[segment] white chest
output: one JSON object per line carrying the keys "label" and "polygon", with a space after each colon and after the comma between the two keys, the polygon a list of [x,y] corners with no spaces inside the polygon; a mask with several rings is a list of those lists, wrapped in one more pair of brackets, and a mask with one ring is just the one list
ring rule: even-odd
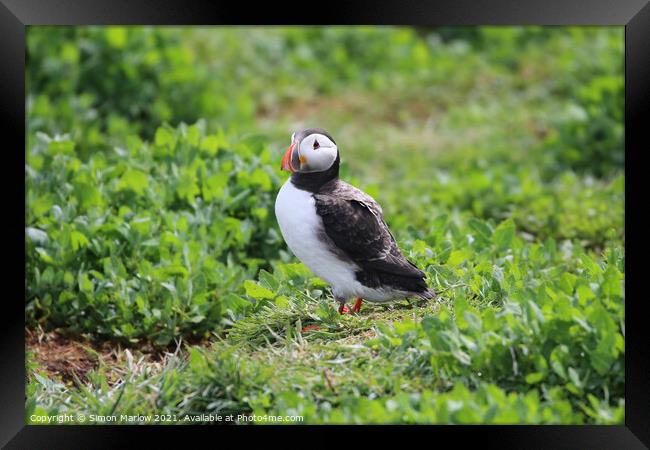
{"label": "white chest", "polygon": [[321,218],[316,214],[315,201],[311,193],[296,188],[289,179],[282,187],[276,199],[275,210],[279,226],[284,239],[291,251],[316,275],[331,284],[335,292],[347,293],[353,291],[359,286],[355,276],[356,266],[352,263],[343,261],[336,256],[322,239],[323,227]]}

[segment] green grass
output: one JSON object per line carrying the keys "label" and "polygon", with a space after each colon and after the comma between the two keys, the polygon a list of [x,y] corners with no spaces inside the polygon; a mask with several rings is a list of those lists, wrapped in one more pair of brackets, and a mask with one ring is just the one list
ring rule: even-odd
{"label": "green grass", "polygon": [[[306,423],[624,423],[624,186],[622,124],[622,29],[610,28],[502,28],[415,30],[404,28],[359,28],[177,29],[36,27],[28,31],[28,144],[26,174],[26,325],[130,347],[129,353],[112,364],[99,357],[97,369],[71,386],[39,366],[35,354],[28,354],[27,418],[67,412],[91,414],[247,414],[303,415]],[[339,316],[327,285],[315,277],[286,250],[272,212],[275,195],[286,176],[278,167],[292,131],[307,126],[323,126],[334,135],[342,155],[342,177],[376,197],[404,253],[425,271],[438,300],[364,306],[359,315]],[[173,352],[155,363],[144,353],[149,346]]]}

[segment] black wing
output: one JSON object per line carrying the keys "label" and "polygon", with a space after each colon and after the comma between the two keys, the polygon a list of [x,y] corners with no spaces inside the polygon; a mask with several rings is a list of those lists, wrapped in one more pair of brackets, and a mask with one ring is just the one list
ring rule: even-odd
{"label": "black wing", "polygon": [[388,285],[401,290],[419,293],[426,291],[425,274],[404,257],[383,218],[382,210],[373,199],[352,186],[339,182],[341,184],[329,192],[320,192],[314,195],[317,214],[322,218],[325,233],[342,252],[362,269],[356,276],[361,283],[371,287],[376,287]]}

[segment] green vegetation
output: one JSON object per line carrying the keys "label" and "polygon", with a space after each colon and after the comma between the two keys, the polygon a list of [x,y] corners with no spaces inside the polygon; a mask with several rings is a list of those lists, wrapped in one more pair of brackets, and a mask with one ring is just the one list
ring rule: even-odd
{"label": "green vegetation", "polygon": [[[619,28],[463,28],[419,29],[380,27],[235,28],[33,27],[27,32],[28,136],[26,175],[26,327],[130,347],[126,359],[111,363],[98,356],[96,367],[71,385],[39,363],[37,353],[28,353],[27,418],[66,412],[93,414],[244,414],[303,415],[306,423],[624,423],[624,309],[623,30]],[[426,272],[439,300],[364,306],[359,316],[338,316],[327,285],[315,277],[287,251],[273,215],[274,196],[285,179],[278,162],[293,130],[309,126],[326,127],[337,140],[343,161],[342,176],[377,199],[403,251]],[[149,348],[176,351],[155,363],[146,358]]]}

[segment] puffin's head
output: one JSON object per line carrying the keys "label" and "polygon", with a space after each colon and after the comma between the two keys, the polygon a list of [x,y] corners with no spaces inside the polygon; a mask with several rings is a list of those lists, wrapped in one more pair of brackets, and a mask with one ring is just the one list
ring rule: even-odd
{"label": "puffin's head", "polygon": [[338,151],[336,144],[329,134],[325,130],[318,128],[310,128],[292,134],[290,146],[282,159],[281,169],[293,172],[304,173],[322,172],[328,170],[334,163],[337,159]]}

